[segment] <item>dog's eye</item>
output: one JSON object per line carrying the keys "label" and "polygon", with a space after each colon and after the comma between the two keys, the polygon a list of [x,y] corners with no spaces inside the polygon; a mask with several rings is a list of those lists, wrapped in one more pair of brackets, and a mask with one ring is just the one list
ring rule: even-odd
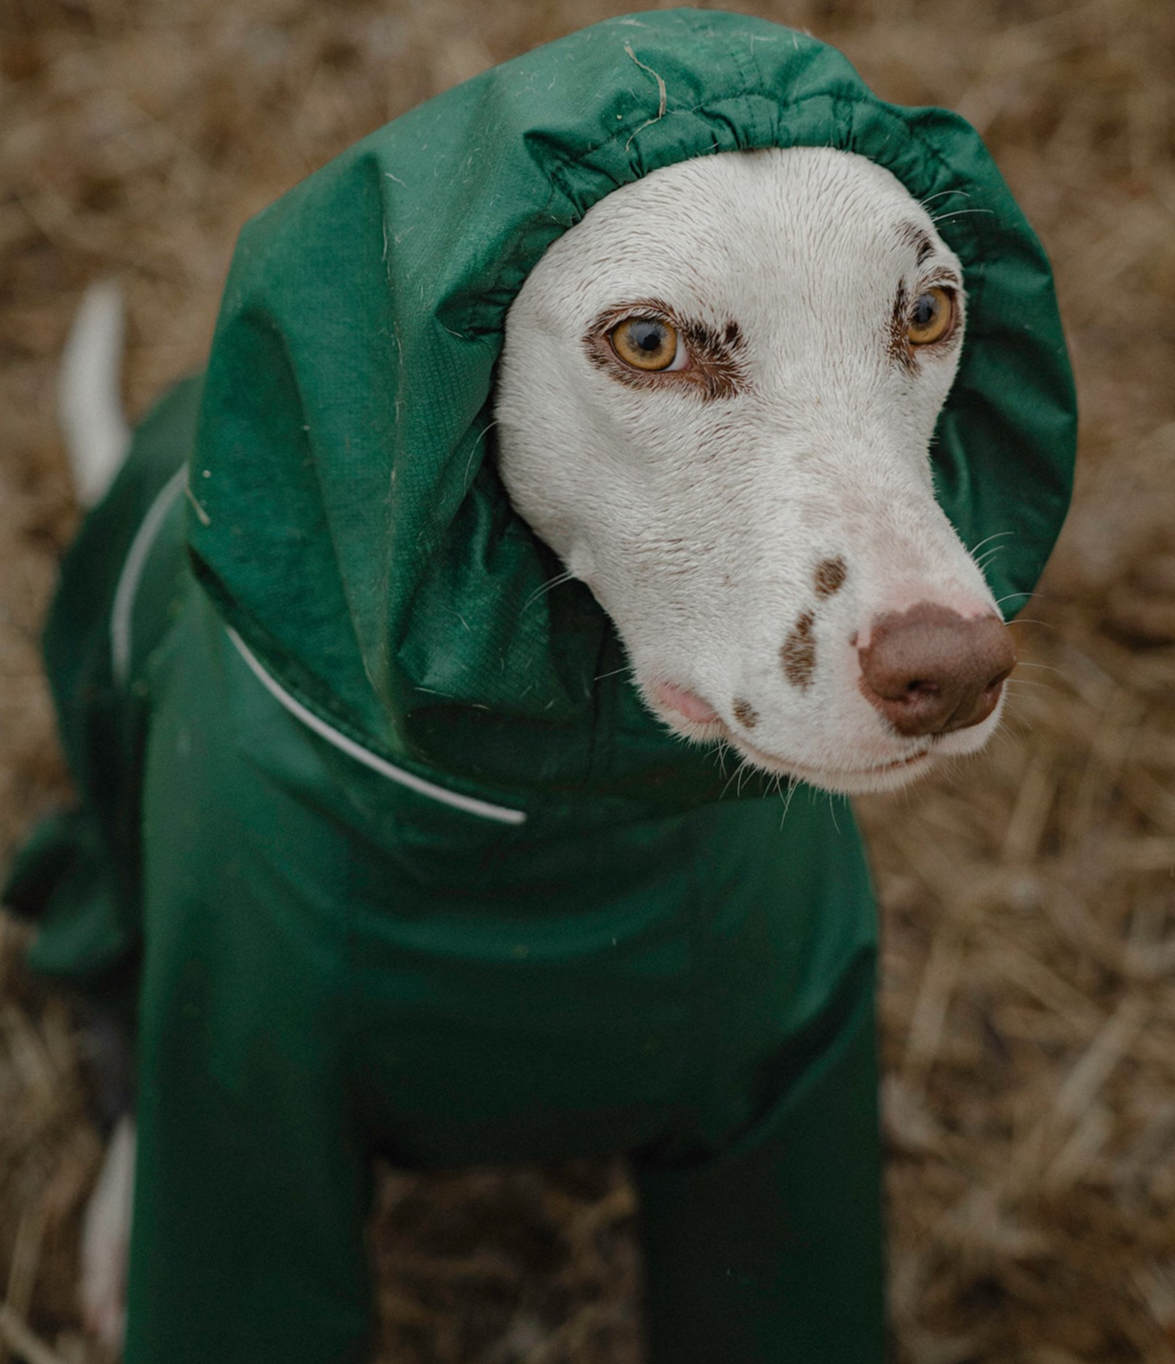
{"label": "dog's eye", "polygon": [[668,323],[656,318],[636,317],[624,320],[610,331],[609,340],[617,356],[630,367],[647,372],[661,372],[683,368],[687,353],[681,343],[676,329]]}
{"label": "dog's eye", "polygon": [[908,340],[912,345],[921,346],[930,344],[943,338],[951,327],[954,315],[954,305],[952,295],[947,290],[940,287],[930,287],[918,296],[911,311],[908,329]]}

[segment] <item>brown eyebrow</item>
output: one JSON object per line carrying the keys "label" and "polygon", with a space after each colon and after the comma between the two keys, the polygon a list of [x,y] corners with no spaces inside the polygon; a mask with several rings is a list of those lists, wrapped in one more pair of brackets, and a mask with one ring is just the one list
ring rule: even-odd
{"label": "brown eyebrow", "polygon": [[[701,320],[681,316],[672,306],[659,298],[647,297],[612,305],[594,319],[582,339],[589,362],[613,378],[631,387],[647,391],[672,385],[695,391],[705,401],[732,398],[748,390],[750,383],[741,354],[746,345],[739,324],[732,319],[716,326]],[[611,332],[623,321],[640,317],[654,318],[675,328],[690,353],[690,366],[684,370],[667,372],[645,372],[628,367],[617,356],[609,338]]]}
{"label": "brown eyebrow", "polygon": [[925,229],[915,223],[910,222],[902,224],[899,228],[899,236],[904,244],[916,251],[916,265],[920,267],[935,250],[935,244]]}

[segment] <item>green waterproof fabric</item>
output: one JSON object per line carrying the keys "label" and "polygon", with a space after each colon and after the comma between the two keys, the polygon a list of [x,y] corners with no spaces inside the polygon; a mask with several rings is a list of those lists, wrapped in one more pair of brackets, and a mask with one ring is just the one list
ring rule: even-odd
{"label": "green waterproof fabric", "polygon": [[494,469],[490,403],[505,310],[543,249],[611,189],[681,159],[741,148],[826,144],[871,156],[933,207],[966,272],[969,333],[933,452],[939,496],[966,541],[1006,537],[987,573],[1008,608],[1031,589],[1058,532],[1068,497],[1076,411],[1045,257],[973,130],[951,113],[893,108],[870,95],[843,57],[810,37],[727,12],[670,11],[608,21],[486,73],[375,132],[248,224],[235,256],[206,373],[172,389],[138,430],[123,473],[68,553],[44,645],[80,806],[38,831],[12,869],[5,900],[38,921],[32,965],[138,1013],[141,1081],[127,1364],[324,1364],[367,1357],[371,1311],[361,1232],[373,1151],[419,1166],[629,1151],[640,1183],[654,1364],[875,1364],[883,1357],[882,1267],[872,988],[876,924],[860,842],[846,803],[799,789],[787,809],[746,783],[728,793],[715,753],[674,740],[641,708],[610,624],[584,588],[536,593],[558,565],[510,508]]}

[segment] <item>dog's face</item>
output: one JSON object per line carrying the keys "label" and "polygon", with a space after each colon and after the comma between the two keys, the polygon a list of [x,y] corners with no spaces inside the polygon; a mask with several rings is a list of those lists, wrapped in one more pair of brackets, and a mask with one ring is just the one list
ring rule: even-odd
{"label": "dog's face", "polygon": [[847,793],[899,786],[943,757],[979,749],[998,721],[1002,681],[1015,659],[983,576],[934,500],[928,445],[957,368],[964,326],[963,271],[924,210],[889,172],[860,157],[826,148],[714,155],[661,170],[608,196],[547,250],[509,311],[497,402],[500,471],[517,510],[594,594],[616,624],[646,704],[676,732],[697,739],[725,738],[753,765]]}

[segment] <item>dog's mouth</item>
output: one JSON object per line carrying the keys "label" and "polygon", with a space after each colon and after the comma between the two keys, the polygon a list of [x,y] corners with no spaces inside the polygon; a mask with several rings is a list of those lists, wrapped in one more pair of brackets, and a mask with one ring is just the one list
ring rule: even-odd
{"label": "dog's mouth", "polygon": [[822,768],[769,754],[751,745],[723,725],[723,736],[736,751],[760,769],[779,775],[793,777],[820,788],[846,794],[860,794],[902,786],[929,768],[937,758],[934,741],[928,742],[914,752],[894,760],[858,768]]}
{"label": "dog's mouth", "polygon": [[845,794],[860,794],[903,786],[934,764],[939,755],[936,751],[937,737],[930,737],[913,751],[885,761],[860,767],[820,767],[759,749],[724,721],[710,705],[695,694],[673,684],[659,682],[652,689],[656,708],[678,733],[697,741],[724,740],[749,763],[768,773],[800,780],[823,789]]}

